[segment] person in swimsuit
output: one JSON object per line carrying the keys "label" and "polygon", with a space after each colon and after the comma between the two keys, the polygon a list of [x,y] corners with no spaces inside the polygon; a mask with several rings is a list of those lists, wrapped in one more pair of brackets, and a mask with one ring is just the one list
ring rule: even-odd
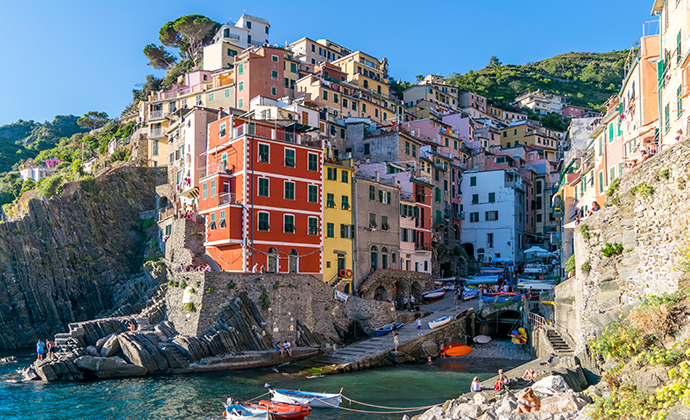
{"label": "person in swimsuit", "polygon": [[527,413],[532,412],[539,411],[541,402],[539,397],[536,396],[531,388],[527,388],[524,394],[520,398],[518,401],[517,413]]}
{"label": "person in swimsuit", "polygon": [[43,360],[43,358],[45,350],[45,343],[41,340],[39,339],[36,344],[37,359],[39,360]]}

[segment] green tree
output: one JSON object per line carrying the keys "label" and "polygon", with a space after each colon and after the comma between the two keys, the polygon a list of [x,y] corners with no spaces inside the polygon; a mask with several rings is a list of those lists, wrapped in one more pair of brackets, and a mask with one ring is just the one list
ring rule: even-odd
{"label": "green tree", "polygon": [[194,14],[180,17],[172,22],[168,22],[159,30],[159,39],[164,46],[179,48],[181,57],[192,60],[196,65],[201,58],[200,49],[209,41],[221,25],[216,22],[211,20],[204,16]]}
{"label": "green tree", "polygon": [[170,66],[176,62],[176,58],[173,56],[161,46],[161,47],[154,44],[150,44],[145,46],[143,51],[146,56],[149,60],[148,64],[156,69],[166,69]]}
{"label": "green tree", "polygon": [[93,130],[101,127],[105,125],[109,121],[107,113],[103,112],[94,111],[90,111],[82,117],[77,120],[77,124],[81,127],[89,130]]}
{"label": "green tree", "polygon": [[492,56],[490,59],[489,63],[489,67],[500,67],[502,63],[500,61],[497,56]]}

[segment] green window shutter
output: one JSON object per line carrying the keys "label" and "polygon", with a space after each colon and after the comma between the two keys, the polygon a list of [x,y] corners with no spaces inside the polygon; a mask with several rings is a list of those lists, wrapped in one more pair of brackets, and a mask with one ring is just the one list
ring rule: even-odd
{"label": "green window shutter", "polygon": [[391,192],[387,192],[386,195],[387,193],[387,203],[390,204],[391,204]]}

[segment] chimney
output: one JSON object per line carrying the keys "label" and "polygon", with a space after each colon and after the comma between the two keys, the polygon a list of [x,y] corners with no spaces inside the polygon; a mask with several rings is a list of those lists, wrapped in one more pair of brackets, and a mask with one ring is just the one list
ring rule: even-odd
{"label": "chimney", "polygon": [[380,172],[378,171],[375,172],[376,176],[376,182],[380,182]]}

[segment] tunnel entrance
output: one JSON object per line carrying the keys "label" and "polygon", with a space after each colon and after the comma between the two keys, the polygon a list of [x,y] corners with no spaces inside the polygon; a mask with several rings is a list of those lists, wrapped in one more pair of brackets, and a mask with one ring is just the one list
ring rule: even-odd
{"label": "tunnel entrance", "polygon": [[484,318],[477,319],[476,326],[478,334],[489,336],[496,339],[505,339],[509,338],[510,332],[516,330],[522,326],[522,315],[519,311],[511,310],[506,310],[493,313]]}

